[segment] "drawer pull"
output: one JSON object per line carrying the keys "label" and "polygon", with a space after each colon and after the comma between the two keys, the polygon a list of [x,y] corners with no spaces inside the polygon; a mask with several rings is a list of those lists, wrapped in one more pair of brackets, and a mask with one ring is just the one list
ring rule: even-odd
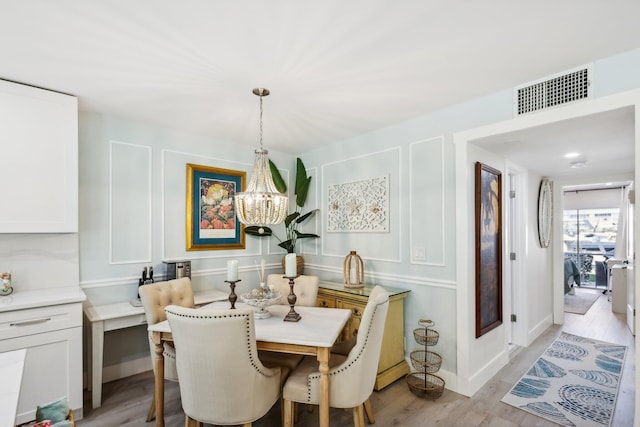
{"label": "drawer pull", "polygon": [[10,326],[25,326],[43,323],[50,321],[52,319],[49,317],[45,318],[35,319],[23,321],[20,322],[10,323]]}

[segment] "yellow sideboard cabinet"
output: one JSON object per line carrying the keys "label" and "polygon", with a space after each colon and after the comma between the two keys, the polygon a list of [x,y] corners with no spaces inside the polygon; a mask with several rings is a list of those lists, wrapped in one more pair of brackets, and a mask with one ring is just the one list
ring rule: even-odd
{"label": "yellow sideboard cabinet", "polygon": [[[408,290],[383,286],[389,294],[389,307],[386,320],[377,376],[374,388],[380,390],[409,372],[409,366],[405,359],[404,342],[404,312],[403,301],[410,291]],[[348,288],[340,283],[320,281],[317,299],[317,305],[323,307],[348,309],[352,310],[352,316],[344,331],[343,339],[348,339],[357,335],[362,314],[373,286],[367,285],[362,288]]]}

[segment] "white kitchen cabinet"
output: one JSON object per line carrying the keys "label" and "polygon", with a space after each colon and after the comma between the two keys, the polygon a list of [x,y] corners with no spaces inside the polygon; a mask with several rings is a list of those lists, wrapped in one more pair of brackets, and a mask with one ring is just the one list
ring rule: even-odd
{"label": "white kitchen cabinet", "polygon": [[83,406],[82,383],[82,301],[86,298],[79,288],[71,288],[23,293],[0,298],[0,302],[4,304],[0,313],[0,353],[25,348],[26,355],[17,411],[16,422],[22,423],[34,420],[37,406],[63,397],[67,398],[76,418],[81,420]]}
{"label": "white kitchen cabinet", "polygon": [[78,123],[77,98],[56,92],[0,80],[0,197],[3,207],[0,211],[0,233],[70,233],[78,231]]}

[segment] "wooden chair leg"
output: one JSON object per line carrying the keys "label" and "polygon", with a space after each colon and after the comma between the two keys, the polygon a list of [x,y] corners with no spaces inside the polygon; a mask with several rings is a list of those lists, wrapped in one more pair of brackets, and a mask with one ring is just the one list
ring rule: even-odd
{"label": "wooden chair leg", "polygon": [[185,427],[202,427],[202,423],[199,421],[193,419],[187,415],[185,415]]}
{"label": "wooden chair leg", "polygon": [[353,415],[354,427],[364,427],[364,408],[362,404],[352,409],[354,410],[353,411]]}
{"label": "wooden chair leg", "polygon": [[243,424],[243,427],[252,427],[252,423],[250,422],[248,423]]}
{"label": "wooden chair leg", "polygon": [[375,420],[373,411],[371,405],[370,399],[367,399],[364,403],[364,408],[369,424],[375,424]]}
{"label": "wooden chair leg", "polygon": [[294,401],[284,400],[284,416],[283,427],[293,427],[294,405]]}
{"label": "wooden chair leg", "polygon": [[155,386],[154,388],[154,392],[152,398],[151,403],[146,420],[146,422],[148,422],[152,421],[155,417],[155,391]]}

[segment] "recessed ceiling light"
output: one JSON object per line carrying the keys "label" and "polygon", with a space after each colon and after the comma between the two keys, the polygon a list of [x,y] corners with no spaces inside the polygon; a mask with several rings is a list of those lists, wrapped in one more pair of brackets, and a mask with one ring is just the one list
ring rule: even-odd
{"label": "recessed ceiling light", "polygon": [[586,166],[586,161],[575,161],[570,163],[571,168],[581,168]]}
{"label": "recessed ceiling light", "polygon": [[580,153],[576,152],[569,152],[564,155],[565,158],[574,158],[580,156]]}

